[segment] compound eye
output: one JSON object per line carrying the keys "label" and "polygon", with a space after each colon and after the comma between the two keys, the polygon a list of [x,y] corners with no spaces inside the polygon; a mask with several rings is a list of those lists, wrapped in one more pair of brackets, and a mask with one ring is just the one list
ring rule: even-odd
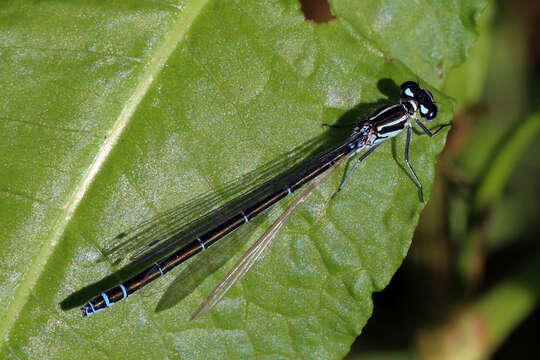
{"label": "compound eye", "polygon": [[419,86],[416,82],[410,81],[408,81],[403,83],[400,87],[401,96],[403,97],[404,96],[410,98],[414,98],[419,90]]}
{"label": "compound eye", "polygon": [[438,114],[438,107],[433,103],[429,103],[431,104],[420,104],[419,109],[421,116],[425,119],[429,121],[430,121],[436,118]]}
{"label": "compound eye", "polygon": [[432,93],[428,90],[424,89],[424,90],[429,96],[430,101],[434,102],[433,101],[433,98],[434,100]]}

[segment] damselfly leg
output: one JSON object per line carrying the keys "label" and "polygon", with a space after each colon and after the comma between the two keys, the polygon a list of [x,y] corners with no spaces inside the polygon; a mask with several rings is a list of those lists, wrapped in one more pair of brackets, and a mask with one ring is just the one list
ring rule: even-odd
{"label": "damselfly leg", "polygon": [[337,190],[336,190],[332,196],[333,197],[337,195],[337,193],[341,191],[352,174],[364,159],[368,157],[381,143],[378,143],[373,146],[363,153],[357,160],[353,166],[345,175]]}
{"label": "damselfly leg", "polygon": [[404,158],[407,165],[419,189],[419,193],[420,201],[424,203],[423,196],[423,187],[411,164],[410,165],[409,156],[410,144],[412,129],[412,127],[409,123],[407,126],[406,141],[405,145]]}
{"label": "damselfly leg", "polygon": [[453,125],[450,123],[441,125],[437,130],[433,131],[433,132],[428,129],[416,116],[414,119],[417,125],[422,129],[424,133],[430,137],[432,137],[439,133],[443,128]]}

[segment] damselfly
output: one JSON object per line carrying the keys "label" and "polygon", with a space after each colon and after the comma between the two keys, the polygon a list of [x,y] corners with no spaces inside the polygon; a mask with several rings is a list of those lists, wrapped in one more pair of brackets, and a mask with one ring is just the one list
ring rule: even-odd
{"label": "damselfly", "polygon": [[209,295],[194,314],[192,319],[211,309],[227,292],[234,284],[244,277],[251,268],[264,254],[283,225],[297,207],[342,163],[363,150],[365,150],[345,177],[337,191],[340,191],[358,165],[381,144],[406,129],[406,137],[404,158],[410,172],[418,187],[420,200],[423,201],[423,189],[420,181],[409,161],[409,153],[413,122],[426,134],[432,137],[448,124],[440,126],[436,131],[432,132],[423,124],[422,120],[430,121],[436,118],[438,109],[430,92],[420,87],[417,82],[407,81],[400,86],[400,104],[386,106],[376,112],[367,120],[357,125],[349,136],[343,141],[316,156],[286,177],[286,181],[276,189],[275,186],[267,186],[254,192],[243,201],[239,201],[233,213],[215,214],[215,221],[204,222],[213,225],[187,233],[170,233],[164,242],[162,236],[151,241],[140,256],[140,263],[152,263],[143,270],[124,282],[94,297],[81,308],[83,316],[89,316],[105,309],[127,297],[215,243],[268,209],[282,199],[309,183],[310,185],[254,244]]}

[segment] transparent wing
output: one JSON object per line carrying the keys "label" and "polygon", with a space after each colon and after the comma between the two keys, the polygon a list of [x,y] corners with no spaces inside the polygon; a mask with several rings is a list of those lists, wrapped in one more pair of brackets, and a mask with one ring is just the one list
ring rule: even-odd
{"label": "transparent wing", "polygon": [[168,279],[161,279],[149,282],[147,276],[143,280],[144,285],[138,292],[144,297],[152,296],[158,293],[162,295],[156,308],[156,312],[164,310],[176,304],[188,295],[207,277],[223,266],[233,255],[238,253],[239,249],[243,248],[252,236],[252,234],[264,221],[273,212],[270,208],[268,212],[263,213],[256,218],[229,234],[197,256],[197,261],[189,262],[176,271],[174,276],[168,275]]}
{"label": "transparent wing", "polygon": [[[157,313],[171,308],[179,303],[188,296],[206,279],[224,266],[235,254],[239,254],[239,249],[245,249],[246,244],[252,244],[260,235],[252,236],[255,231],[260,228],[267,218],[276,219],[283,211],[277,208],[273,208],[261,214],[198,255],[196,261],[188,262],[174,273],[172,281],[164,279],[157,281],[166,286],[155,309]],[[269,226],[264,226],[265,230]],[[144,291],[145,287],[139,291]]]}
{"label": "transparent wing", "polygon": [[283,226],[293,213],[295,209],[309,197],[318,186],[326,180],[335,169],[346,159],[342,158],[340,161],[312,181],[310,185],[287,209],[256,242],[236,264],[213,290],[194,313],[191,317],[190,321],[206,313],[214,307],[227,293],[236,283],[244,277],[256,262],[262,258]]}
{"label": "transparent wing", "polygon": [[107,260],[116,265],[126,264],[133,261],[140,263],[147,261],[155,261],[194,239],[214,224],[224,221],[242,210],[251,201],[258,199],[261,193],[267,192],[282,185],[287,178],[281,175],[288,172],[306,159],[307,154],[324,146],[322,137],[308,142],[277,159],[231,182],[219,187],[216,191],[212,191],[199,196],[184,204],[140,223],[115,237],[107,247],[102,249],[103,257],[97,261]]}

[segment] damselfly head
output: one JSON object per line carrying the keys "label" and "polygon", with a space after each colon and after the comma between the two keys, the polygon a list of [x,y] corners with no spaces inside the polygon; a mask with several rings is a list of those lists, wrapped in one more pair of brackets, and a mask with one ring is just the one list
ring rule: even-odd
{"label": "damselfly head", "polygon": [[425,120],[430,121],[434,120],[437,116],[438,112],[438,107],[432,102],[428,103],[420,103],[419,109],[420,113],[420,114]]}
{"label": "damselfly head", "polygon": [[435,119],[438,113],[438,107],[434,102],[433,95],[428,90],[421,88],[417,82],[412,81],[408,81],[403,83],[400,87],[400,92],[401,102],[404,104],[409,103],[415,107],[415,110],[418,109],[422,118],[428,121]]}
{"label": "damselfly head", "polygon": [[420,88],[419,84],[413,81],[405,81],[400,87],[400,96],[402,100],[413,99],[417,99],[419,92],[424,89]]}

